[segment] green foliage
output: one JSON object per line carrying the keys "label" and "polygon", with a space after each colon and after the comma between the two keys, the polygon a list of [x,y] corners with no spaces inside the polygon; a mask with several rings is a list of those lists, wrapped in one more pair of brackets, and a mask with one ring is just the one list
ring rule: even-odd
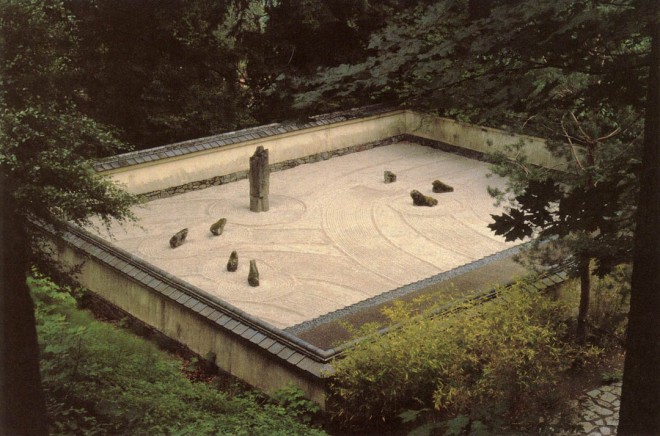
{"label": "green foliage", "polygon": [[[580,349],[563,340],[567,330],[569,312],[566,304],[514,286],[492,302],[474,306],[467,305],[464,309],[441,318],[413,317],[402,307],[389,312],[390,320],[403,326],[387,334],[359,344],[334,364],[336,372],[331,381],[335,418],[345,423],[355,425],[367,423],[397,423],[397,416],[410,420],[417,417],[409,412],[425,408],[436,410],[436,421],[463,415],[470,425],[485,425],[493,431],[508,429],[520,432],[540,431],[539,417],[551,418],[567,411],[566,400],[557,390],[557,382],[577,357],[587,359],[599,351],[595,349]],[[458,421],[449,426],[458,427]]]}
{"label": "green foliage", "polygon": [[282,407],[289,411],[300,420],[307,424],[311,423],[315,416],[319,414],[321,410],[318,404],[305,398],[304,393],[300,388],[290,383],[289,385],[276,391],[273,395],[273,399]]}
{"label": "green foliage", "polygon": [[0,69],[3,84],[0,88],[0,166],[3,177],[2,182],[11,189],[18,204],[16,213],[23,221],[27,217],[35,217],[50,221],[55,218],[84,223],[90,215],[97,214],[106,223],[113,219],[124,219],[131,216],[130,208],[137,200],[94,172],[91,167],[92,159],[104,154],[114,153],[126,147],[114,135],[112,131],[80,113],[76,101],[80,90],[76,80],[77,67],[74,61],[77,51],[76,23],[61,2],[19,1],[0,1],[0,50],[3,54]]}
{"label": "green foliage", "polygon": [[[68,292],[41,276],[29,280],[36,303],[37,324],[42,356],[41,364],[44,390],[46,394],[52,434],[224,434],[239,435],[262,434],[321,434],[321,432],[305,427],[283,408],[270,403],[260,404],[254,395],[246,394],[231,397],[207,384],[191,382],[182,375],[180,362],[171,358],[151,344],[113,326],[95,321],[86,313],[76,309],[74,300]],[[299,409],[302,402],[295,404]]]}
{"label": "green foliage", "polygon": [[[590,327],[589,332],[589,341],[598,346],[610,350],[615,350],[623,345],[625,341],[625,334],[630,297],[630,284],[631,266],[626,264],[618,266],[609,274],[603,277],[595,277],[592,283],[592,294],[591,309],[587,320]],[[579,283],[574,279],[562,285],[558,291],[563,301],[575,308],[579,299]]]}
{"label": "green foliage", "polygon": [[617,265],[630,260],[634,227],[635,194],[639,188],[638,165],[641,126],[639,118],[631,108],[624,108],[611,113],[601,112],[585,114],[585,119],[579,119],[574,113],[560,120],[559,127],[564,133],[563,140],[550,140],[548,145],[551,150],[564,164],[560,171],[550,168],[540,168],[529,164],[521,143],[510,146],[509,150],[513,158],[498,153],[494,157],[493,173],[507,177],[508,183],[506,191],[490,192],[494,197],[507,204],[507,211],[499,215],[493,215],[494,222],[488,225],[494,232],[511,240],[534,236],[538,243],[550,241],[556,250],[566,250],[579,259],[596,259],[596,272],[601,276],[609,272]]}
{"label": "green foliage", "polygon": [[312,77],[300,79],[306,90],[295,98],[299,106],[318,107],[330,102],[347,106],[376,101],[394,102],[437,110],[441,115],[462,116],[477,122],[512,122],[532,128],[540,115],[551,110],[598,105],[639,104],[643,100],[644,54],[648,52],[649,38],[643,33],[644,11],[635,0],[613,3],[605,1],[587,1],[526,0],[513,3],[500,0],[445,0],[433,2],[410,2],[389,16],[385,24],[371,32],[369,48],[362,59],[322,70]]}

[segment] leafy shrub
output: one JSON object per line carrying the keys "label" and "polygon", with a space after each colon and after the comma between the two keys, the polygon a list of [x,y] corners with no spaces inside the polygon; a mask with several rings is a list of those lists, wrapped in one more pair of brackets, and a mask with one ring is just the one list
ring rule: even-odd
{"label": "leafy shrub", "polygon": [[252,393],[231,397],[207,384],[191,382],[181,374],[181,363],[158,349],[152,344],[114,326],[96,321],[88,313],[76,309],[74,298],[45,278],[37,277],[29,281],[35,300],[38,332],[42,356],[41,364],[43,384],[46,395],[52,434],[188,434],[193,435],[216,434],[246,435],[257,434],[321,434],[321,432],[304,426],[282,407],[261,401]]}
{"label": "leafy shrub", "polygon": [[278,390],[273,394],[273,399],[282,407],[290,412],[300,420],[307,424],[311,423],[315,416],[319,414],[321,410],[318,404],[306,398],[303,391],[298,387],[292,384],[290,384],[285,387]]}
{"label": "leafy shrub", "polygon": [[[494,430],[539,431],[539,418],[545,418],[545,423],[567,409],[565,401],[556,389],[557,382],[576,357],[590,354],[595,350],[581,350],[562,340],[566,333],[569,309],[565,303],[551,300],[535,292],[527,292],[520,286],[514,286],[493,301],[480,305],[467,305],[461,310],[443,317],[413,317],[403,304],[396,305],[386,313],[393,322],[402,324],[400,328],[360,344],[334,363],[336,371],[330,383],[334,417],[346,423],[393,423],[402,412],[429,409],[435,409],[434,419],[456,418],[457,422],[449,421],[456,428],[487,426]],[[405,419],[412,420],[414,414],[404,414]],[[468,420],[464,426],[461,416]]]}
{"label": "leafy shrub", "polygon": [[[588,316],[588,338],[591,343],[607,349],[621,347],[624,341],[629,306],[631,265],[620,265],[609,274],[603,277],[593,276],[591,286],[591,298]],[[559,291],[562,298],[574,308],[578,307],[580,296],[579,281],[575,279],[566,283]]]}

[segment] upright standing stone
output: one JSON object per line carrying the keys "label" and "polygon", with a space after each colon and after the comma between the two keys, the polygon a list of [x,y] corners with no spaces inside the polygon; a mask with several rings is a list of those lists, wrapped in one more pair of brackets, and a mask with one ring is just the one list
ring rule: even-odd
{"label": "upright standing stone", "polygon": [[256,264],[256,260],[250,260],[250,267],[249,271],[248,280],[249,285],[255,287],[259,286],[259,273]]}
{"label": "upright standing stone", "polygon": [[249,179],[250,185],[250,210],[254,212],[264,212],[269,210],[269,177],[270,175],[268,150],[263,148],[263,146],[258,146],[254,154],[250,159]]}
{"label": "upright standing stone", "polygon": [[387,171],[384,171],[384,183],[387,183],[385,184],[396,182],[397,176],[393,172],[389,171],[385,170]]}
{"label": "upright standing stone", "polygon": [[231,272],[235,272],[237,270],[238,266],[238,256],[236,251],[232,251],[230,255],[230,257],[227,264],[227,270]]}

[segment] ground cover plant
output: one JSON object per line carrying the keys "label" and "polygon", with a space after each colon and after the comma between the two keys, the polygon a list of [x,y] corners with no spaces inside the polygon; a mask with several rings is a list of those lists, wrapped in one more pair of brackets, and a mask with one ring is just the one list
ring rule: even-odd
{"label": "ground cover plant", "polygon": [[[77,309],[75,299],[67,292],[43,277],[32,277],[29,282],[36,304],[37,327],[41,352],[41,370],[48,412],[50,434],[83,434],[87,435],[120,434],[186,434],[195,435],[214,434],[248,435],[255,434],[281,435],[300,434],[318,435],[324,432],[306,426],[293,416],[305,417],[311,406],[306,403],[303,411],[300,401],[294,404],[296,410],[290,411],[253,392],[245,392],[233,395],[220,391],[211,384],[190,382],[181,371],[182,362],[166,354],[154,345],[116,326],[94,320],[88,312]],[[295,390],[289,389],[280,395],[283,400],[299,399]]]}
{"label": "ground cover plant", "polygon": [[[390,320],[402,326],[387,334],[359,344],[334,364],[336,370],[331,383],[333,419],[345,427],[363,429],[385,425],[390,427],[413,422],[420,433],[458,434],[482,431],[491,432],[547,433],[552,434],[560,429],[570,430],[574,424],[577,410],[559,385],[573,373],[595,369],[607,353],[604,348],[592,345],[579,345],[574,339],[572,297],[558,298],[552,295],[528,291],[519,284],[501,292],[497,299],[480,305],[468,303],[460,310],[446,316],[433,318],[414,315],[407,304],[397,304],[386,311]],[[577,288],[571,283],[573,294]]]}

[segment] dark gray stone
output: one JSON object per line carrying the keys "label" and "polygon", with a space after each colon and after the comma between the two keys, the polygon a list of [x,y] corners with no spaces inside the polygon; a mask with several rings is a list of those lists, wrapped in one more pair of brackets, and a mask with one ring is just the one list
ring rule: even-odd
{"label": "dark gray stone", "polygon": [[230,257],[227,264],[227,270],[231,272],[235,272],[237,270],[238,266],[238,256],[236,251],[232,251],[230,255]]}
{"label": "dark gray stone", "polygon": [[176,248],[184,243],[188,233],[188,229],[186,228],[181,230],[171,237],[169,243],[171,247],[172,248]]}
{"label": "dark gray stone", "polygon": [[438,180],[436,180],[432,182],[433,189],[432,187],[433,192],[438,193],[454,192],[454,188]]}
{"label": "dark gray stone", "polygon": [[389,171],[385,170],[387,171],[384,171],[384,182],[387,184],[391,183],[396,182],[397,178],[396,174],[392,173],[394,172]]}
{"label": "dark gray stone", "polygon": [[417,190],[413,190],[410,194],[413,200],[413,204],[416,206],[427,206],[431,207],[437,205],[437,199],[424,195]]}
{"label": "dark gray stone", "polygon": [[258,146],[254,154],[250,159],[250,168],[248,177],[250,182],[250,210],[254,212],[264,212],[269,210],[269,181],[270,171],[268,150],[263,148],[263,146]]}
{"label": "dark gray stone", "polygon": [[217,236],[222,234],[227,221],[226,218],[222,218],[219,220],[210,227],[210,231],[212,234]]}
{"label": "dark gray stone", "polygon": [[259,274],[256,263],[256,260],[250,260],[250,268],[248,278],[248,282],[250,286],[255,287],[259,286]]}

